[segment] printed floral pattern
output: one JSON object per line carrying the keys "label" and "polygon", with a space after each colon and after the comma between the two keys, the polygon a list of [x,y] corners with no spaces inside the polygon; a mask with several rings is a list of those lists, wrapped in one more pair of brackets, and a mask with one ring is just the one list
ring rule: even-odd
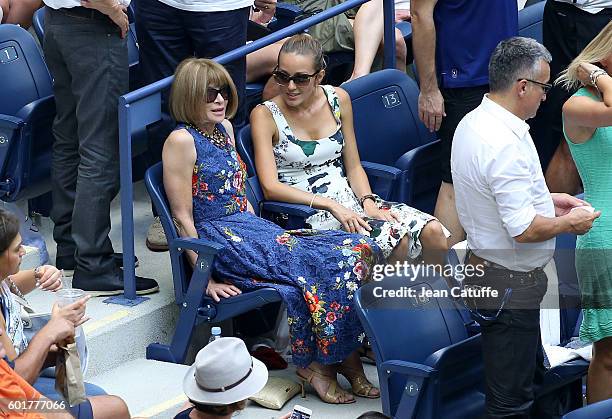
{"label": "printed floral pattern", "polygon": [[218,252],[213,265],[214,277],[233,283],[245,292],[263,287],[275,287],[282,296],[288,308],[288,319],[293,363],[304,368],[314,361],[329,364],[341,362],[363,342],[363,331],[352,305],[354,293],[369,277],[373,264],[383,260],[380,248],[367,237],[336,231],[322,231],[310,229],[285,230],[246,211],[245,181],[246,177],[244,166],[231,145],[220,148],[194,130],[187,128],[194,138],[197,156],[192,183],[194,220],[199,237],[224,245],[223,249]]}
{"label": "printed floral pattern", "polygon": [[[332,86],[321,86],[326,95],[337,124],[337,131],[328,137],[313,141],[303,141],[296,138],[287,121],[276,103],[268,101],[263,104],[270,109],[279,131],[279,142],[273,148],[279,181],[305,191],[329,197],[341,203],[364,217],[372,227],[372,231],[362,233],[370,236],[381,248],[387,258],[403,237],[409,235],[409,258],[416,258],[421,252],[420,233],[426,224],[435,217],[403,204],[381,201],[377,202],[378,206],[393,212],[402,221],[396,222],[388,222],[367,218],[354,193],[350,187],[344,171],[342,156],[344,140],[341,128],[341,118],[339,98]],[[306,221],[313,227],[320,230],[341,230],[341,224],[332,214],[324,210],[320,210]],[[444,231],[449,236],[450,232]]]}

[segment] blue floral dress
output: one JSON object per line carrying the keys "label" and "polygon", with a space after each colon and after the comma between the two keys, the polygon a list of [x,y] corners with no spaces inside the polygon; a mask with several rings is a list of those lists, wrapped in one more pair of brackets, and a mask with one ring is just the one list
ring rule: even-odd
{"label": "blue floral dress", "polygon": [[246,170],[229,139],[223,147],[219,147],[189,126],[178,126],[186,129],[193,136],[197,155],[192,180],[193,210],[195,226],[200,237],[226,246],[217,254],[213,267],[213,275],[220,280],[228,280],[245,292],[266,286],[278,289],[287,306],[293,362],[303,368],[315,361],[325,364],[340,363],[362,343],[365,335],[353,307],[353,296],[355,291],[369,275],[373,265],[381,260],[381,249],[367,237],[338,231],[286,230],[247,211],[245,191]]}

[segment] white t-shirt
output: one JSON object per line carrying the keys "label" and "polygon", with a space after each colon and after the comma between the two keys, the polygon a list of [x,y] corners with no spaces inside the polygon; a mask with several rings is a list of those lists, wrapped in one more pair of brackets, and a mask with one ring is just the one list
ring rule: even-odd
{"label": "white t-shirt", "polygon": [[183,10],[198,12],[209,12],[230,11],[253,6],[254,0],[158,0],[169,6]]}
{"label": "white t-shirt", "polygon": [[592,14],[598,13],[605,8],[612,8],[612,0],[555,0],[558,1],[572,4],[575,6],[583,10]]}
{"label": "white t-shirt", "polygon": [[[53,9],[66,8],[71,8],[81,6],[81,0],[43,0],[44,4],[48,7]],[[131,0],[119,0],[119,3],[126,7],[129,6]]]}

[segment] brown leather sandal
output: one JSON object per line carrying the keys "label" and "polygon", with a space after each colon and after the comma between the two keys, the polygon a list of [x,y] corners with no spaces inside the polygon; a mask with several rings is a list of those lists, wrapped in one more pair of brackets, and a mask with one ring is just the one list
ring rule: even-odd
{"label": "brown leather sandal", "polygon": [[[302,398],[306,397],[305,396],[304,386],[307,381],[313,387],[322,401],[326,403],[335,404],[348,404],[356,402],[354,398],[351,400],[346,400],[347,393],[342,390],[338,385],[337,380],[332,376],[324,374],[311,368],[307,368],[305,369],[311,373],[308,377],[301,375],[298,370],[296,373],[300,381]],[[312,384],[312,379],[316,376],[329,384],[328,388],[325,394],[320,394]],[[344,396],[346,401],[339,401]]]}

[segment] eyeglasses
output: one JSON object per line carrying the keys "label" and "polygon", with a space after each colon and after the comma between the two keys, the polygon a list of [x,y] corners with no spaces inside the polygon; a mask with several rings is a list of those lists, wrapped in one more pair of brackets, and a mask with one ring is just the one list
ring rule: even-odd
{"label": "eyeglasses", "polygon": [[222,98],[227,101],[229,99],[230,95],[230,91],[229,86],[224,86],[219,89],[208,87],[206,91],[206,101],[207,103],[211,103],[215,101],[218,95],[221,94]]}
{"label": "eyeglasses", "polygon": [[316,76],[321,70],[319,70],[312,74],[298,74],[291,76],[285,72],[275,69],[272,74],[276,83],[282,86],[288,86],[292,80],[296,86],[302,87],[308,85],[312,77]]}
{"label": "eyeglasses", "polygon": [[521,79],[517,79],[517,81],[520,81],[525,80],[525,81],[533,83],[541,87],[545,95],[546,94],[547,94],[553,86],[551,85],[553,84],[539,82],[531,79],[523,78]]}

